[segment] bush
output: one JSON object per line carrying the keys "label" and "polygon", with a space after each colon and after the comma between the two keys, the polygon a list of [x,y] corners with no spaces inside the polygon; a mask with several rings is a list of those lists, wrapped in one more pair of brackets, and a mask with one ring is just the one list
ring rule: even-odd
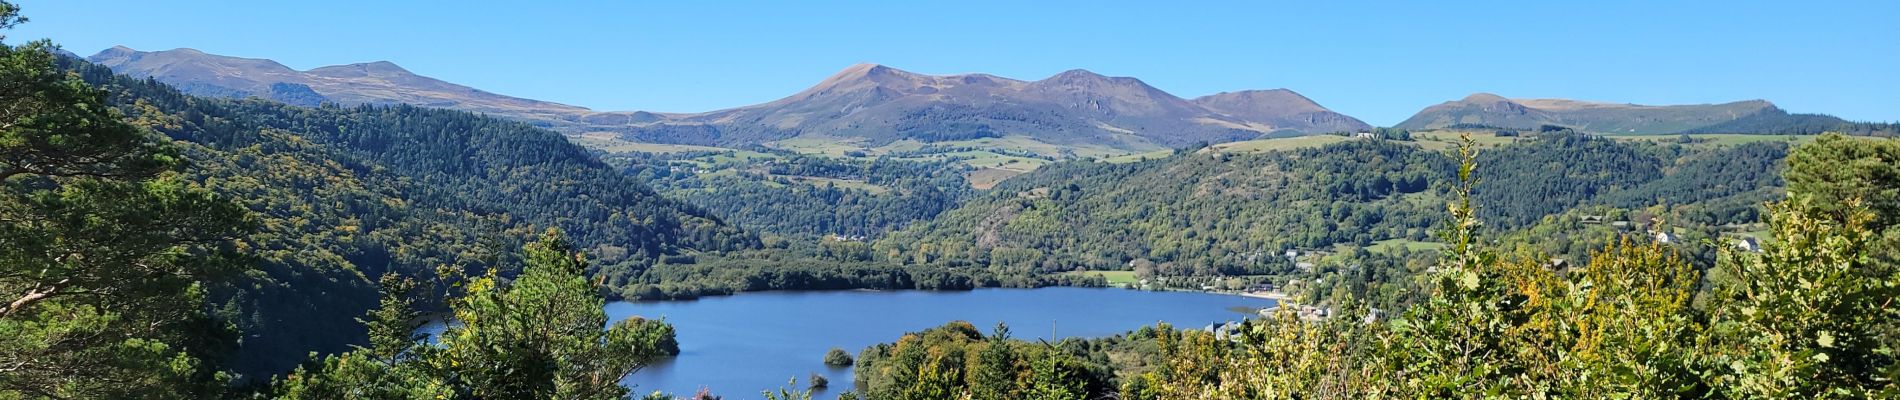
{"label": "bush", "polygon": [[827,366],[840,367],[844,367],[853,365],[854,361],[850,354],[839,348],[833,348],[828,351],[824,358],[824,362]]}

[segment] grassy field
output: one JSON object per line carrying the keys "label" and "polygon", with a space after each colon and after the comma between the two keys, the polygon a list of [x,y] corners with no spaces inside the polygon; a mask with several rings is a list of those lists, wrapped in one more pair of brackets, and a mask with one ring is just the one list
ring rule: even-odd
{"label": "grassy field", "polygon": [[[1217,151],[1226,153],[1241,154],[1319,147],[1325,145],[1353,140],[1347,137],[1330,135],[1311,135],[1295,137],[1262,139],[1215,144],[1200,152]],[[1128,163],[1163,158],[1167,157],[1172,154],[1172,150],[1160,150],[1149,152],[1130,154],[1101,159],[1104,163]]]}
{"label": "grassy field", "polygon": [[1165,158],[1172,154],[1172,150],[1159,150],[1150,152],[1130,154],[1106,158],[1102,159],[1103,162],[1112,163],[1130,163],[1156,159]]}
{"label": "grassy field", "polygon": [[1212,150],[1230,153],[1253,153],[1319,147],[1330,144],[1348,141],[1354,139],[1342,136],[1326,135],[1309,135],[1294,137],[1252,140],[1217,144],[1211,146]]}
{"label": "grassy field", "polygon": [[766,146],[805,154],[820,154],[838,157],[843,157],[847,152],[855,150],[862,151],[866,149],[860,145],[861,141],[856,139],[823,137],[817,136],[800,136],[767,143]]}
{"label": "grassy field", "polygon": [[582,146],[601,150],[610,153],[635,152],[662,153],[672,153],[692,151],[723,151],[728,149],[716,147],[689,145],[651,143],[636,142],[619,139],[617,135],[609,132],[594,132],[568,137],[571,142]]}
{"label": "grassy field", "polygon": [[1476,144],[1480,147],[1493,147],[1511,143],[1517,140],[1524,139],[1523,137],[1502,137],[1496,136],[1494,131],[1486,130],[1482,131],[1427,131],[1413,132],[1414,143],[1425,149],[1437,151],[1455,148],[1458,144],[1462,134],[1469,133]]}

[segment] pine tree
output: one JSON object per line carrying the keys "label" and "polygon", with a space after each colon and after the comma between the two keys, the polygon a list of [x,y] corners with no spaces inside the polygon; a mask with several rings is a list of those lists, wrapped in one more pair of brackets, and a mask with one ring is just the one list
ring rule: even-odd
{"label": "pine tree", "polygon": [[[0,43],[0,397],[97,398],[194,398],[215,395],[224,386],[213,362],[233,344],[227,325],[206,315],[205,286],[248,264],[231,249],[232,239],[249,228],[250,217],[241,209],[181,177],[175,149],[130,123],[105,101],[105,94],[56,69],[51,44],[41,41],[17,47]],[[15,5],[0,0],[0,30],[24,21]]]}

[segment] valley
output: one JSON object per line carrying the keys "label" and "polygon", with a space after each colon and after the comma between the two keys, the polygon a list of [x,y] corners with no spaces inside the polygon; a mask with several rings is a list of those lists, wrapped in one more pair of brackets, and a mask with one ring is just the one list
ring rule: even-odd
{"label": "valley", "polygon": [[[1330,59],[1326,34],[1268,40],[1234,32],[1155,29],[1136,38],[1069,26],[1079,35],[946,46],[875,44],[914,32],[809,24],[764,34],[742,25],[761,17],[719,10],[729,21],[568,55],[554,39],[594,41],[668,21],[613,19],[614,29],[537,25],[507,31],[530,42],[485,42],[480,50],[586,72],[606,61],[692,65],[691,76],[590,76],[591,83],[620,89],[627,79],[727,88],[753,67],[663,52],[796,37],[814,44],[753,48],[752,62],[792,72],[744,104],[696,112],[611,111],[491,92],[380,61],[299,68],[377,52],[345,20],[284,62],[180,48],[148,52],[119,44],[83,58],[47,40],[0,43],[0,380],[0,399],[843,399],[1100,400],[1435,398],[1889,398],[1900,392],[1900,313],[1900,124],[1786,110],[1767,100],[1651,105],[1476,93],[1411,111],[1413,100],[1484,90],[1602,94],[1592,80],[1497,73],[1470,87],[1440,65],[1490,69],[1473,54],[1380,62]],[[929,74],[861,60],[807,66],[873,54],[938,72],[984,48],[1059,50],[1098,71],[1171,72],[1144,81],[1006,53],[975,55],[1027,65],[1004,73]],[[378,30],[416,61],[469,51],[451,31]],[[482,71],[477,81],[559,79],[486,65],[427,63]],[[92,27],[143,48],[172,31]],[[268,16],[292,32],[311,12],[260,3]],[[0,34],[27,22],[12,0],[0,0]],[[1315,98],[1353,110],[1377,108],[1386,127],[1322,106]],[[875,27],[898,15],[865,8],[860,22]],[[1518,48],[1505,56],[1518,70],[1539,53]],[[546,5],[520,5],[521,24],[534,24]],[[905,15],[919,27],[955,9]],[[1220,54],[1203,59],[1153,52],[1173,48]],[[1406,50],[1348,41],[1359,54]],[[1475,49],[1519,37],[1455,41]],[[1297,46],[1304,51],[1263,53],[1247,46]],[[224,49],[264,49],[193,35]],[[1284,80],[1326,90],[1268,89]],[[1791,108],[1830,103],[1792,95]],[[1672,98],[1632,87],[1632,99]],[[371,7],[371,14],[433,18]]]}

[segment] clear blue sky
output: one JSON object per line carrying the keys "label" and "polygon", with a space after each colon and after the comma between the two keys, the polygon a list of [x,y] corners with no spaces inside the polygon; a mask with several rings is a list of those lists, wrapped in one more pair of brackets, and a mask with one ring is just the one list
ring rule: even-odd
{"label": "clear blue sky", "polygon": [[144,51],[188,47],[219,54],[274,59],[297,69],[387,59],[419,73],[496,92],[608,110],[703,111],[769,101],[796,92],[851,64],[868,61],[928,74],[980,72],[1036,80],[1073,67],[1137,78],[1184,98],[1240,89],[1291,88],[1337,110],[1382,126],[1397,123],[1422,107],[1483,90],[1511,97],[1554,97],[1651,104],[1701,103],[1764,98],[1795,112],[1823,112],[1860,120],[1900,121],[1900,1],[1722,2],[1681,1],[1477,2],[1248,1],[1231,3],[1008,2],[737,2],[683,1],[503,2],[469,1],[156,1],[18,0],[32,22],[15,29],[8,42],[47,37],[84,56],[119,43]]}

